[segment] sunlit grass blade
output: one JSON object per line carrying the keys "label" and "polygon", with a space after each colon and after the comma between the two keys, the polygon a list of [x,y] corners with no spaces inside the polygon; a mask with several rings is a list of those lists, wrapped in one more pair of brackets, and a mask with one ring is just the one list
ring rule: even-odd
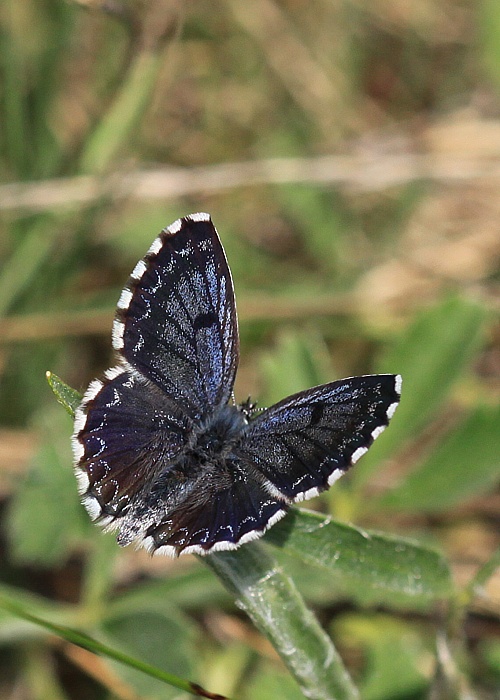
{"label": "sunlit grass blade", "polygon": [[211,693],[198,685],[157,668],[99,642],[86,634],[66,626],[50,622],[30,613],[20,604],[9,599],[4,596],[0,596],[0,607],[13,615],[43,628],[59,637],[77,646],[97,654],[119,662],[144,673],[162,682],[194,695],[213,699],[224,700],[224,696]]}
{"label": "sunlit grass blade", "polygon": [[49,222],[44,217],[32,225],[26,232],[24,236],[17,244],[10,257],[8,264],[4,264],[0,273],[0,317],[8,313],[11,309],[19,295],[31,285],[35,285],[34,280],[47,260],[53,248],[55,239],[58,234],[58,225],[53,219]]}
{"label": "sunlit grass blade", "polygon": [[81,171],[87,173],[103,173],[110,165],[118,152],[129,138],[132,131],[136,126],[144,112],[157,80],[158,72],[163,64],[164,56],[160,46],[155,51],[145,50],[136,56],[113,104],[88,140],[80,162]]}

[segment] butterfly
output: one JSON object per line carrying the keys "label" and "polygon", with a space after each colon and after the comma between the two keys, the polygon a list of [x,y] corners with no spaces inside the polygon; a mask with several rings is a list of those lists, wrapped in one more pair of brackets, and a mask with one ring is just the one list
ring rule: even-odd
{"label": "butterfly", "polygon": [[118,357],[117,365],[105,372],[103,379],[92,380],[76,412],[72,439],[76,474],[83,503],[93,520],[118,531],[117,542],[123,546],[135,541],[150,550],[177,556],[183,553],[203,554],[235,548],[258,537],[285,515],[291,504],[307,499],[330,487],[359,458],[386,427],[400,400],[401,376],[390,374],[353,377],[301,391],[257,414],[249,402],[236,406],[232,397],[239,356],[238,324],[231,275],[221,242],[208,214],[198,213],[179,219],[162,231],[134,269],[118,301],[111,340]]}

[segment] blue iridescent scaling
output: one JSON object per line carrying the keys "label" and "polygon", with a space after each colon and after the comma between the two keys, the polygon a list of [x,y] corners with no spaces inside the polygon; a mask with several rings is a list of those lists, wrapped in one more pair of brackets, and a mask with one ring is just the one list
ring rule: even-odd
{"label": "blue iridescent scaling", "polygon": [[300,392],[255,415],[246,404],[234,405],[231,400],[239,354],[238,326],[231,275],[220,240],[208,214],[198,213],[178,220],[162,232],[133,271],[119,299],[113,330],[113,346],[118,355],[118,364],[90,384],[76,413],[73,440],[76,473],[83,502],[92,518],[106,526],[117,529],[120,546],[136,541],[150,550],[174,555],[232,549],[260,536],[282,517],[292,503],[310,498],[327,488],[364,454],[392,417],[400,398],[401,378],[397,375],[377,375],[348,378]]}

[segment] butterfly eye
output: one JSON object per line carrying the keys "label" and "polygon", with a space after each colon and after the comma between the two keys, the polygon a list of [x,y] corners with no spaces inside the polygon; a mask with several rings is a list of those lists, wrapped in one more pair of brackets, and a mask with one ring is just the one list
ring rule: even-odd
{"label": "butterfly eye", "polygon": [[239,405],[239,410],[248,418],[257,413],[263,409],[257,408],[257,403],[251,401],[250,395],[246,400]]}

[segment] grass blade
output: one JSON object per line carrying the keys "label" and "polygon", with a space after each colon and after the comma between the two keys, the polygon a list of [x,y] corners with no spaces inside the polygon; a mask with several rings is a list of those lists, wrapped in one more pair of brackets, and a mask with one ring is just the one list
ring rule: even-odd
{"label": "grass blade", "polygon": [[99,642],[86,634],[66,626],[52,623],[28,612],[23,606],[3,596],[0,596],[0,607],[18,617],[46,629],[60,638],[94,653],[120,662],[130,667],[140,671],[160,681],[184,691],[197,696],[219,700],[224,700],[224,696],[211,693],[196,684],[181,678],[150,665]]}

